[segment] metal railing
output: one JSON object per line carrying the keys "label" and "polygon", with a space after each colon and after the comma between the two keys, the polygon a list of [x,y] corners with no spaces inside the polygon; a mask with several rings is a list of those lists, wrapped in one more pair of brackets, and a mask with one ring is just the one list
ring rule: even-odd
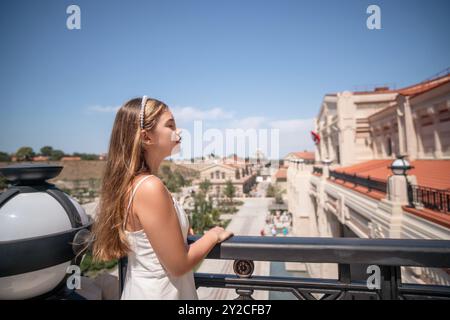
{"label": "metal railing", "polygon": [[410,185],[409,188],[408,193],[410,205],[416,207],[424,207],[436,211],[444,213],[450,213],[450,191],[431,188],[414,185]]}
{"label": "metal railing", "polygon": [[[205,259],[217,259],[232,260],[235,274],[222,274],[194,273],[196,287],[212,287],[230,289],[235,289],[239,300],[252,299],[253,290],[291,292],[297,299],[318,299],[322,300],[347,299],[450,299],[450,286],[401,283],[401,266],[429,267],[446,268],[450,267],[450,241],[444,240],[379,239],[337,238],[265,237],[235,236],[215,246]],[[269,261],[319,263],[338,263],[338,279],[307,278],[253,275],[254,269],[254,261]],[[371,266],[372,270],[379,269],[374,274],[378,279],[378,286],[368,287],[369,273],[366,280],[359,278],[353,273],[355,266]],[[123,260],[119,269],[121,289],[125,278],[125,264]],[[188,236],[188,243],[193,244],[200,236]]]}
{"label": "metal railing", "polygon": [[376,190],[381,192],[386,193],[387,189],[387,183],[388,182],[372,178],[369,176],[365,177],[359,176],[356,173],[352,174],[348,174],[344,172],[339,172],[330,170],[330,178],[334,178],[336,180],[341,180],[347,182],[353,183],[355,187],[358,186],[362,186],[367,188],[369,192],[373,190]]}
{"label": "metal railing", "polygon": [[317,174],[322,175],[323,173],[323,169],[322,167],[314,166],[313,169],[313,174]]}

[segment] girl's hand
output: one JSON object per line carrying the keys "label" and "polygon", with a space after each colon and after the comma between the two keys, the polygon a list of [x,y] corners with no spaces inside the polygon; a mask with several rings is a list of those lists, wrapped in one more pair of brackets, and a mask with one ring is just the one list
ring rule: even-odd
{"label": "girl's hand", "polygon": [[228,231],[221,227],[220,227],[217,226],[207,231],[209,233],[214,233],[217,238],[217,243],[220,243],[228,239],[234,235],[232,232]]}
{"label": "girl's hand", "polygon": [[234,237],[234,233],[230,231],[224,230],[219,236],[218,244],[219,243],[220,243],[232,237],[233,235]]}

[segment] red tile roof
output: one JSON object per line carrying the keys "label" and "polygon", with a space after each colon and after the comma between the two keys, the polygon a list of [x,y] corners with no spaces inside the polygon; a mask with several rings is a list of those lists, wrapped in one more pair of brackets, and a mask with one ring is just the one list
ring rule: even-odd
{"label": "red tile roof", "polygon": [[[416,160],[411,162],[413,169],[408,173],[416,176],[418,185],[426,187],[444,190],[450,190],[450,160]],[[388,167],[394,160],[373,160],[357,164],[352,166],[335,169],[335,171],[358,175],[364,177],[370,176],[372,178],[387,181],[388,176],[392,175],[391,171]],[[448,228],[450,228],[450,214],[439,212],[428,209],[418,209],[405,206],[403,208],[405,212],[418,216]],[[355,187],[353,183],[346,182],[339,180],[328,179],[328,181],[338,184],[372,198],[378,200],[385,198],[385,193],[374,190],[368,192],[367,188],[360,186]]]}
{"label": "red tile roof", "polygon": [[358,185],[356,186],[352,183],[340,180],[333,180],[329,178],[328,177],[328,181],[329,181],[347,188],[357,192],[374,199],[376,200],[380,200],[386,198],[386,194],[382,192],[376,190],[372,190],[369,192],[367,188]]}
{"label": "red tile roof", "polygon": [[450,82],[450,73],[445,75],[431,80],[424,81],[420,83],[396,90],[390,89],[387,87],[377,88],[373,91],[356,91],[352,93],[356,95],[373,94],[399,93],[400,94],[413,97],[426,92],[440,86]]}
{"label": "red tile roof", "polygon": [[425,82],[420,83],[415,85],[404,88],[399,90],[399,93],[406,96],[416,96],[431,90],[435,88],[450,82],[450,75],[447,75],[442,77]]}
{"label": "red tile roof", "polygon": [[287,169],[285,168],[278,168],[280,169],[276,172],[275,176],[276,180],[286,180],[287,178]]}
{"label": "red tile roof", "polygon": [[289,154],[294,156],[300,159],[309,160],[315,160],[315,154],[314,152],[310,152],[304,151],[306,152],[293,152]]}
{"label": "red tile roof", "polygon": [[[450,190],[450,160],[416,160],[411,162],[411,164],[414,168],[408,174],[416,176],[418,185],[431,188],[447,190]],[[392,163],[393,159],[387,160],[372,160],[347,167],[341,167],[334,170],[338,172],[343,172],[351,174],[355,173],[359,176],[365,177],[369,176],[372,178],[387,181],[387,179],[392,173],[388,167]]]}

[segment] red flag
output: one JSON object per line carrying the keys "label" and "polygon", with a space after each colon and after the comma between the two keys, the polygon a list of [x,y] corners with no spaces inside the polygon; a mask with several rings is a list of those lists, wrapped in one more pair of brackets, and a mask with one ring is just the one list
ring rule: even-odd
{"label": "red flag", "polygon": [[318,144],[320,141],[320,135],[317,133],[313,131],[311,131],[311,135],[313,140],[315,144]]}

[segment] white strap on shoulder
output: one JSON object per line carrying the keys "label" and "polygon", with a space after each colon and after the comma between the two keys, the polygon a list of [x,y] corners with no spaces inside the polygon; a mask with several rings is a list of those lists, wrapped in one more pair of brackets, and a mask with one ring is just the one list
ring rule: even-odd
{"label": "white strap on shoulder", "polygon": [[132,201],[137,190],[141,183],[147,179],[148,178],[152,176],[153,175],[148,175],[144,177],[143,177],[135,186],[130,197],[126,212],[123,226],[124,228],[126,227],[127,219],[129,214],[129,210],[132,203]]}

